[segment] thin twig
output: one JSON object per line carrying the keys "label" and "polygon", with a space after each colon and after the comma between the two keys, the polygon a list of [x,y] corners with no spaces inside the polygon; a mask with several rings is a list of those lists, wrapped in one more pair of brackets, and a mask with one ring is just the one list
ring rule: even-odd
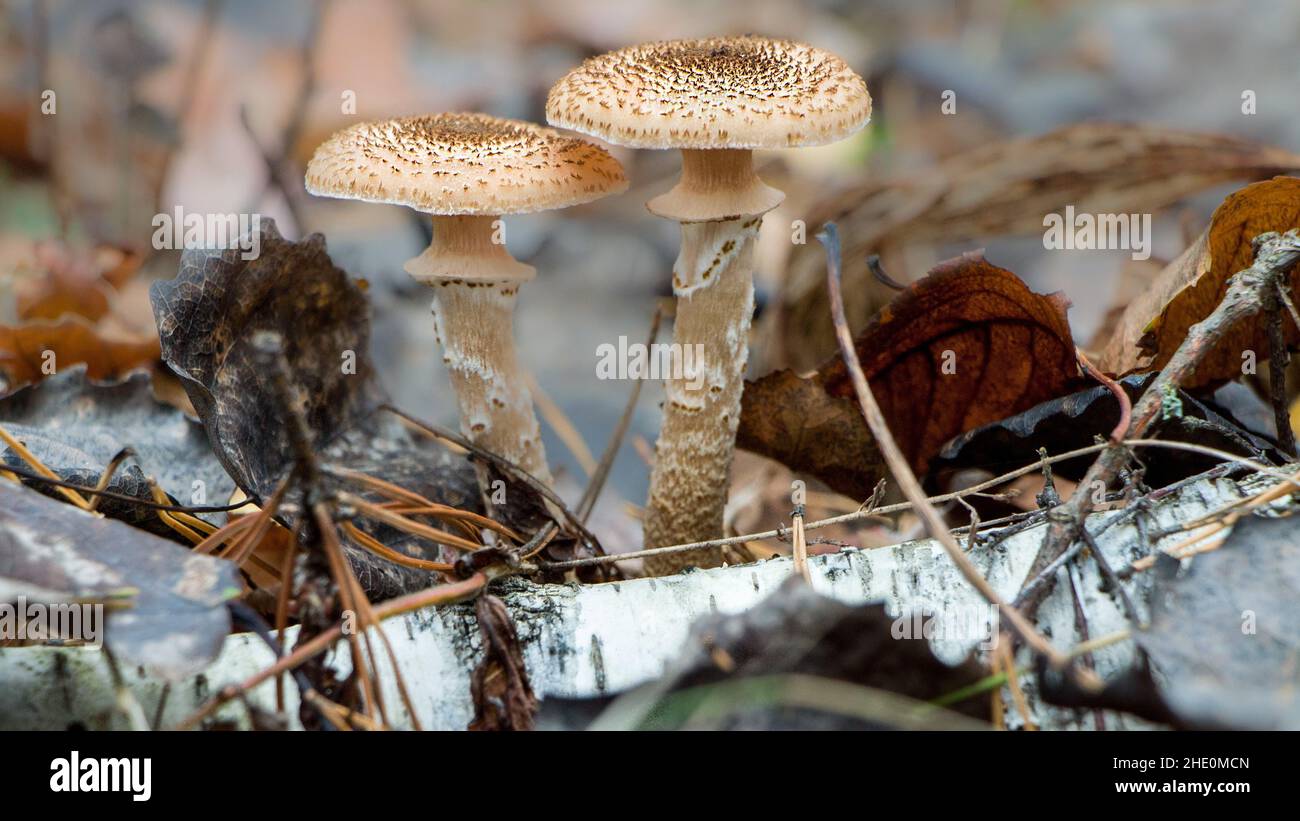
{"label": "thin twig", "polygon": [[1006,684],[1013,697],[1013,701],[1022,718],[1024,730],[1035,732],[1038,728],[1034,721],[1022,688],[1020,684],[1014,657],[1014,651],[1009,635],[1003,634],[999,646],[1002,657],[1002,664],[1006,673]]}
{"label": "thin twig", "polygon": [[519,549],[518,553],[521,559],[528,559],[534,556],[546,547],[559,530],[555,522],[551,521],[542,526],[533,537]]}
{"label": "thin twig", "polygon": [[808,563],[807,545],[804,526],[804,505],[798,505],[792,515],[792,529],[791,541],[794,570],[808,584],[813,583]]}
{"label": "thin twig", "polygon": [[[1260,471],[1300,488],[1300,475],[1289,476],[1273,468],[1247,458],[1205,446],[1167,440],[1127,440],[1124,445],[1185,450],[1216,456],[1229,462],[1166,487],[1153,490],[1147,497],[1155,501],[1198,480],[1223,476],[1231,470],[1247,467]],[[785,540],[786,528],[779,527],[771,530],[705,541],[542,564],[542,570],[559,570],[631,560],[653,555],[688,551],[770,539]],[[1008,481],[1040,470],[1043,465],[1061,462],[1106,449],[1110,444],[1104,443],[1073,450],[1035,462],[962,490],[929,497],[928,501],[933,504],[943,503],[982,493],[986,489],[1004,484]],[[909,510],[914,507],[909,501],[876,508],[868,508],[808,523],[803,528],[808,531]],[[1040,509],[1013,514],[983,523],[985,527],[1054,513]],[[966,526],[951,529],[953,533],[965,532]],[[1029,522],[1032,527],[1040,522]]]}
{"label": "thin twig", "polygon": [[[1080,586],[1076,577],[1075,567],[1067,568],[1067,576],[1070,583],[1072,606],[1075,623],[1075,628],[1080,638],[1081,642],[1086,643],[1090,640],[1090,632],[1080,590]],[[1103,715],[1100,709],[1093,709],[1094,729],[1098,731],[1105,731],[1105,724]],[[1089,668],[1095,668],[1095,660],[1090,652],[1080,657]]]}
{"label": "thin twig", "polygon": [[1296,442],[1290,419],[1286,380],[1286,372],[1290,358],[1285,337],[1282,312],[1278,294],[1285,290],[1276,279],[1269,286],[1265,286],[1262,298],[1267,319],[1267,332],[1269,347],[1270,402],[1273,412],[1278,444],[1289,460],[1296,457]]}
{"label": "thin twig", "polygon": [[[966,550],[969,551],[975,547],[979,536],[979,530],[981,522],[977,509],[963,498],[958,498],[956,501],[966,508],[970,516],[970,523],[966,526],[967,544]],[[957,529],[953,529],[954,534]]]}
{"label": "thin twig", "polygon": [[1112,443],[1116,443],[1125,436],[1131,421],[1132,405],[1127,393],[1119,383],[1095,367],[1081,349],[1076,346],[1076,357],[1083,370],[1090,376],[1104,385],[1112,394],[1120,405],[1120,418],[1109,438]]}
{"label": "thin twig", "polygon": [[597,464],[581,433],[558,404],[547,394],[533,375],[527,371],[524,375],[531,396],[542,417],[578,463],[584,474],[590,479],[596,469]]}
{"label": "thin twig", "polygon": [[1081,531],[1085,540],[1103,578],[1120,600],[1127,616],[1134,627],[1141,627],[1142,623],[1135,605],[1109,561],[1104,554],[1101,547],[1088,530],[1085,528]]}
{"label": "thin twig", "polygon": [[[585,524],[588,520],[599,496],[607,480],[615,458],[628,429],[640,395],[643,380],[635,378],[625,407],[605,449],[595,471],[592,475],[575,511],[579,519]],[[656,307],[651,322],[646,350],[650,350],[658,334],[662,316],[662,308]]]}
{"label": "thin twig", "polygon": [[582,538],[586,545],[597,553],[603,553],[599,541],[555,492],[548,486],[511,461],[478,446],[461,436],[445,428],[419,419],[393,405],[385,403],[378,408],[393,414],[431,438],[447,441],[459,446],[474,456],[490,463],[499,470],[515,477],[550,502],[573,531]]}
{"label": "thin twig", "polygon": [[1296,307],[1288,292],[1288,288],[1280,280],[1275,283],[1278,297],[1290,316],[1298,332],[1300,332],[1300,312],[1298,312]]}
{"label": "thin twig", "polygon": [[920,484],[892,435],[861,368],[844,312],[840,283],[840,250],[837,228],[834,223],[827,223],[817,237],[826,248],[828,292],[837,341],[865,419],[892,475],[933,538],[939,542],[963,576],[988,602],[996,606],[1007,623],[1020,639],[1058,668],[1067,665],[1067,659],[1053,647],[1018,610],[1010,606],[978,571],[949,531],[938,512],[928,500]]}
{"label": "thin twig", "polygon": [[894,290],[899,291],[905,290],[907,286],[900,283],[888,275],[884,269],[878,254],[872,254],[867,259],[867,264],[868,268],[875,278],[881,283]]}
{"label": "thin twig", "polygon": [[[566,569],[642,558],[646,556],[727,546],[744,542],[783,538],[785,528],[775,528],[767,531],[684,544],[543,564],[544,569]],[[911,510],[913,506],[910,501],[879,507],[866,506],[854,512],[805,523],[804,530],[809,531],[862,520],[882,517],[888,514]],[[1041,462],[1035,462],[962,490],[930,497],[930,503],[942,503],[978,493],[1040,469]],[[1098,452],[1104,448],[1104,444],[1084,447],[1051,457],[1048,462],[1059,462]]]}

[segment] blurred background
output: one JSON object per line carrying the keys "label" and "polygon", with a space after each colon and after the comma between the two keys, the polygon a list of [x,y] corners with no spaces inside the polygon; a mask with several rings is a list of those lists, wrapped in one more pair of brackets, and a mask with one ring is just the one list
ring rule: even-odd
{"label": "blurred background", "polygon": [[[303,191],[302,170],[314,147],[335,130],[358,120],[464,109],[541,122],[549,86],[587,56],[638,42],[747,32],[801,40],[837,53],[866,78],[874,100],[873,123],[854,138],[823,148],[768,152],[758,158],[765,179],[788,194],[786,203],[766,218],[758,265],[760,310],[750,371],[813,366],[827,351],[811,330],[769,319],[789,298],[790,220],[822,212],[836,194],[870,180],[915,179],[962,153],[1086,120],[1124,120],[1239,136],[1292,149],[1300,146],[1294,94],[1300,83],[1300,4],[1290,0],[1119,3],[1052,0],[803,0],[554,0],[526,2],[451,0],[121,0],[1,0],[0,5],[0,276],[8,284],[52,267],[110,269],[130,258],[140,271],[114,289],[96,320],[107,338],[151,335],[147,282],[175,275],[179,254],[150,248],[155,213],[254,213],[273,218],[290,239],[321,231],[336,263],[368,283],[373,302],[373,356],[396,403],[418,415],[454,425],[456,409],[433,339],[429,292],[409,281],[401,266],[428,242],[428,223],[406,208],[316,199]],[[556,408],[543,423],[550,460],[576,489],[585,478],[582,447],[555,432],[560,417],[569,419],[588,450],[598,457],[621,413],[630,384],[595,379],[596,348],[621,336],[644,340],[655,305],[668,294],[678,226],[650,216],[643,202],[671,185],[680,163],[676,153],[612,148],[632,179],[628,193],[581,208],[507,219],[509,250],[540,273],[521,293],[516,330],[523,361]],[[1044,252],[1041,234],[899,244],[882,258],[892,279],[912,281],[942,259],[983,245],[990,260],[1019,274],[1036,290],[1067,293],[1074,331],[1084,343],[1101,323],[1131,262],[1128,251]],[[639,547],[639,529],[625,504],[643,502],[649,473],[641,454],[657,433],[661,386],[648,384],[598,514],[597,531],[614,550]],[[1156,215],[1152,265],[1180,254],[1232,183]],[[731,527],[740,530],[774,515],[761,504],[765,482],[789,488],[777,467],[742,454],[733,490]],[[1249,88],[1258,100],[1257,112],[1244,117],[1241,94]],[[13,300],[0,298],[0,323],[15,322]],[[45,90],[55,91],[55,110],[43,111]]]}

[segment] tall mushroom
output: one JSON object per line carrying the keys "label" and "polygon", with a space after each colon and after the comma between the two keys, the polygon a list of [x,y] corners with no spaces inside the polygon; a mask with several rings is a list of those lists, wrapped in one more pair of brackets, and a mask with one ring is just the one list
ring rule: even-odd
{"label": "tall mushroom", "polygon": [[[859,131],[869,119],[871,103],[864,81],[835,55],[800,43],[749,36],[664,42],[631,47],[589,59],[552,87],[547,104],[548,122],[629,147],[682,150],[682,174],[677,186],[646,204],[651,213],[681,222],[682,242],[672,279],[677,306],[673,340],[682,361],[691,361],[684,353],[702,351],[703,374],[677,373],[667,380],[667,397],[644,522],[646,547],[703,541],[720,536],[748,352],[748,336],[753,310],[752,256],[762,216],[783,201],[783,193],[764,184],[754,171],[751,151],[827,144]],[[710,567],[721,562],[720,549],[652,556],[645,561],[647,572],[662,575],[691,564]]]}
{"label": "tall mushroom", "polygon": [[433,287],[435,328],[458,400],[461,431],[479,446],[513,461],[541,480],[551,481],[530,394],[516,361],[512,322],[519,285],[535,277],[535,269],[516,260],[507,252],[497,220],[498,216],[564,208],[624,190],[627,184],[620,164],[600,147],[535,124],[469,112],[413,117],[356,125],[340,131],[318,147],[307,168],[306,189],[317,195],[404,205],[433,216],[433,238],[429,248],[404,266],[412,277]]}

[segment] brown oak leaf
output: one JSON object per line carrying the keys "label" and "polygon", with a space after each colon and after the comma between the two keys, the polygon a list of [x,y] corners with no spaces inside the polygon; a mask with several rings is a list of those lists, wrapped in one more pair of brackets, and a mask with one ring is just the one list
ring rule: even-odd
{"label": "brown oak leaf", "polygon": [[[1009,416],[1067,392],[1078,375],[1073,342],[1066,314],[1068,303],[1060,294],[1034,294],[1015,274],[989,263],[977,251],[945,262],[901,293],[857,337],[854,344],[869,383],[894,436],[915,471],[921,474],[946,441],[968,430]],[[861,414],[842,359],[833,357],[807,378],[782,370],[746,384],[737,444],[819,478],[836,490],[863,499],[883,473],[878,452]]]}

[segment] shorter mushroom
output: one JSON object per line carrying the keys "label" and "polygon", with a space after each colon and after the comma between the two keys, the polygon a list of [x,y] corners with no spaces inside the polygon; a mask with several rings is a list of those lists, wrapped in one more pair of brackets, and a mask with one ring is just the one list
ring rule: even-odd
{"label": "shorter mushroom", "polygon": [[354,125],[334,135],[317,149],[307,168],[306,189],[317,195],[404,205],[433,216],[433,242],[404,268],[414,279],[434,287],[435,328],[458,400],[462,432],[476,444],[514,462],[543,481],[551,481],[528,386],[516,362],[512,323],[518,287],[535,276],[535,269],[514,259],[506,249],[499,216],[564,208],[625,190],[627,184],[620,164],[598,146],[531,123],[470,113],[430,115]]}

